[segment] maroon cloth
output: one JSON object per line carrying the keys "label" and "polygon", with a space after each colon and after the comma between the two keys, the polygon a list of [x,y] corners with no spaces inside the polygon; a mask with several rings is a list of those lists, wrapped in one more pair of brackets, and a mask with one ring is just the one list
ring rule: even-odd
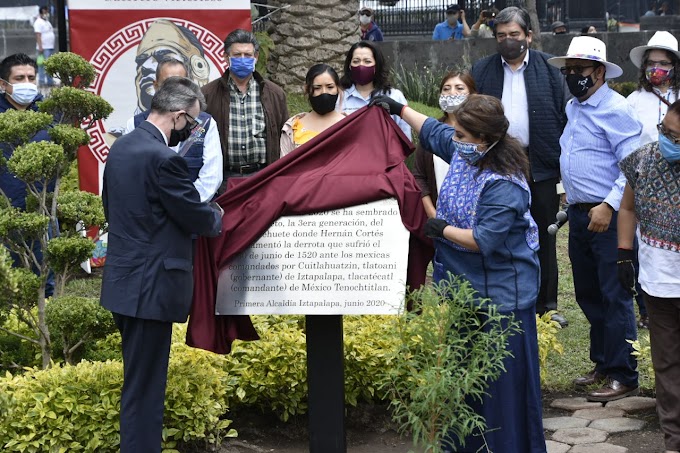
{"label": "maroon cloth", "polygon": [[281,216],[298,215],[337,209],[392,197],[398,200],[404,226],[411,232],[407,278],[409,288],[417,288],[425,282],[426,270],[434,252],[431,241],[422,234],[427,218],[421,202],[421,192],[403,160],[414,150],[412,144],[386,112],[380,107],[366,107],[349,116],[281,159],[273,163],[255,175],[236,184],[216,200],[224,210],[222,234],[216,238],[199,238],[194,263],[194,296],[187,334],[187,345],[219,353],[229,353],[233,339],[254,340],[259,338],[248,316],[215,316],[216,290],[220,271],[231,259],[251,245]]}

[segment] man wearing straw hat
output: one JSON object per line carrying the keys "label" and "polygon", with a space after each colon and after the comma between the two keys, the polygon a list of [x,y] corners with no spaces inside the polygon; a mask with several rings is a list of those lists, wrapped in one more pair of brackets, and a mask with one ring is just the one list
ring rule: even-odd
{"label": "man wearing straw hat", "polygon": [[566,110],[568,122],[560,139],[561,152],[560,161],[561,174],[569,205],[569,254],[572,265],[576,300],[590,323],[590,359],[595,365],[589,373],[574,380],[574,384],[581,386],[600,384],[600,388],[587,394],[587,400],[606,402],[638,394],[638,376],[631,346],[625,341],[637,339],[632,297],[617,282],[617,215],[626,181],[618,166],[619,162],[638,147],[641,127],[633,110],[622,96],[609,88],[605,81],[622,75],[621,67],[607,61],[605,43],[595,37],[581,36],[572,39],[566,56],[550,58],[549,64],[558,67],[565,76],[569,90],[574,97],[567,104]]}

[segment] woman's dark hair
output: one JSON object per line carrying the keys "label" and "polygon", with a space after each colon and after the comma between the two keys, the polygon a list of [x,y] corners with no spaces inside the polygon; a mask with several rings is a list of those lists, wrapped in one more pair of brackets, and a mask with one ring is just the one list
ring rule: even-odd
{"label": "woman's dark hair", "polygon": [[489,146],[498,140],[498,142],[478,163],[479,171],[488,170],[506,176],[514,175],[518,176],[522,175],[529,180],[530,174],[528,155],[518,141],[513,137],[507,134],[509,123],[504,113],[502,104],[500,100],[492,96],[476,94],[471,94],[459,107],[455,113],[456,123],[476,138],[480,138]]}
{"label": "woman's dark hair", "polygon": [[354,52],[357,48],[367,48],[371,50],[375,61],[375,74],[373,82],[374,88],[370,96],[381,94],[388,94],[392,87],[389,78],[389,68],[387,67],[385,59],[380,49],[368,41],[360,41],[351,46],[346,56],[343,68],[343,75],[340,80],[343,88],[346,89],[352,86],[354,82],[351,79],[351,72],[350,67]]}
{"label": "woman's dark hair", "polygon": [[305,93],[308,98],[312,96],[313,90],[313,83],[315,78],[320,75],[325,73],[329,73],[340,90],[340,79],[336,71],[332,67],[328,65],[323,63],[319,63],[312,66],[308,71],[305,78]]}
{"label": "woman's dark hair", "polygon": [[667,114],[671,113],[679,117],[680,117],[680,101],[676,101],[668,107]]}
{"label": "woman's dark hair", "polygon": [[[676,55],[669,51],[665,51],[668,58],[673,64],[673,72],[669,87],[677,92],[680,91],[680,60]],[[650,82],[647,80],[645,72],[651,50],[665,50],[663,49],[650,49],[645,51],[639,71],[639,88],[643,88],[645,91],[652,92],[653,88]]]}
{"label": "woman's dark hair", "polygon": [[456,77],[460,78],[462,82],[466,85],[470,93],[468,94],[476,94],[477,92],[476,85],[474,80],[470,73],[466,70],[453,70],[446,73],[442,79],[440,83],[439,92],[443,90],[444,86],[449,79]]}

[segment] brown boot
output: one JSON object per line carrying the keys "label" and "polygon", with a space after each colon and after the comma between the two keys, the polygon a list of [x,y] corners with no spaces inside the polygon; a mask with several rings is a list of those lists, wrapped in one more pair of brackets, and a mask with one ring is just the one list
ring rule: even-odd
{"label": "brown boot", "polygon": [[584,375],[577,378],[573,381],[574,385],[581,386],[587,386],[598,383],[602,383],[606,382],[606,376],[603,374],[593,369],[592,371]]}
{"label": "brown boot", "polygon": [[610,402],[630,396],[634,396],[639,394],[639,387],[629,387],[622,384],[618,381],[610,378],[604,386],[596,390],[589,393],[586,398],[588,401],[603,402]]}

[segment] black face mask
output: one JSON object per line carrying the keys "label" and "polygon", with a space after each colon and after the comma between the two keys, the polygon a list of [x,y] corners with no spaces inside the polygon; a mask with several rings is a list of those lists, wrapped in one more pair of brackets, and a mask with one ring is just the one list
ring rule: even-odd
{"label": "black face mask", "polygon": [[333,94],[325,93],[317,96],[310,96],[309,100],[313,110],[320,115],[324,115],[330,113],[335,109],[338,97],[338,94]]}
{"label": "black face mask", "polygon": [[527,43],[526,39],[520,40],[516,40],[509,38],[507,38],[497,44],[498,51],[505,60],[508,61],[516,60],[518,58],[527,50]]}
{"label": "black face mask", "polygon": [[187,140],[191,134],[191,130],[190,125],[188,120],[185,125],[182,129],[178,130],[174,128],[171,131],[170,136],[168,142],[168,146],[171,147],[177,146],[181,142]]}
{"label": "black face mask", "polygon": [[585,96],[590,88],[594,86],[594,83],[590,75],[586,76],[578,74],[566,74],[566,80],[569,90],[574,97],[579,98]]}

